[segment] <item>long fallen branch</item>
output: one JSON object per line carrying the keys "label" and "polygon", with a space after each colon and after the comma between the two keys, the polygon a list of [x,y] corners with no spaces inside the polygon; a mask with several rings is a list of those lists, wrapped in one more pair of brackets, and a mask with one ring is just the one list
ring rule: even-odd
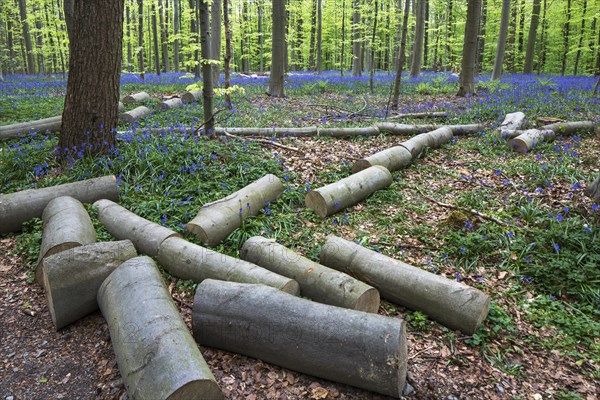
{"label": "long fallen branch", "polygon": [[270,146],[292,151],[297,152],[301,152],[301,150],[295,147],[289,146],[266,139],[260,138],[243,138],[232,134],[224,130],[223,134],[227,137],[233,138],[244,141],[252,141]]}

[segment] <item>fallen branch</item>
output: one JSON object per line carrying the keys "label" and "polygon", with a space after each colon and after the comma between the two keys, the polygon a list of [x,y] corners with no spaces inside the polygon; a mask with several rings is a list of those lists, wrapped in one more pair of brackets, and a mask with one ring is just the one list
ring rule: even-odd
{"label": "fallen branch", "polygon": [[243,138],[232,134],[224,130],[223,135],[229,137],[234,138],[243,141],[252,141],[279,148],[296,152],[301,152],[301,150],[295,147],[289,146],[266,139],[258,138]]}
{"label": "fallen branch", "polygon": [[388,119],[394,119],[413,118],[417,119],[418,118],[447,118],[448,114],[447,112],[419,112],[415,113],[403,113],[394,115],[387,118]]}

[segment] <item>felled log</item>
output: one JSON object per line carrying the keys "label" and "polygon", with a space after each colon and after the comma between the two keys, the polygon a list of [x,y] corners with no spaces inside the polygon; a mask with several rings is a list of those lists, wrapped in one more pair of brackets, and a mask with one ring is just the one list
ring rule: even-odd
{"label": "felled log", "polygon": [[192,317],[193,333],[199,344],[242,354],[293,370],[330,380],[347,384],[397,398],[401,396],[405,381],[407,364],[407,350],[404,320],[322,304],[292,296],[267,286],[207,280],[198,286],[195,296]]}
{"label": "felled log", "polygon": [[187,103],[190,103],[196,100],[202,96],[202,92],[203,91],[200,90],[196,91],[186,91],[181,97],[182,100]]}
{"label": "felled log", "polygon": [[188,330],[163,282],[161,275],[153,260],[147,257],[137,257],[126,261],[108,276],[98,291],[97,300],[103,315],[107,321],[116,358],[128,394],[133,400],[154,399],[224,399],[214,377]]}
{"label": "felled log", "polygon": [[4,140],[17,138],[25,134],[28,134],[32,132],[44,132],[49,131],[51,132],[60,131],[62,122],[62,115],[53,117],[32,121],[3,126],[0,126],[0,140]]}
{"label": "felled log", "polygon": [[183,104],[182,99],[178,98],[172,98],[162,102],[157,105],[157,109],[162,110],[166,110],[181,107]]}
{"label": "felled log", "polygon": [[308,127],[288,128],[265,128],[243,127],[215,127],[215,134],[222,135],[226,132],[236,136],[280,137],[304,137],[317,136],[318,131],[316,126],[312,126]]}
{"label": "felled log", "polygon": [[382,151],[381,151],[363,159],[358,160],[353,164],[352,171],[354,173],[364,170],[375,165],[379,165],[384,167],[390,171],[398,170],[407,166],[411,163],[413,158],[411,153],[404,146],[395,146]]}
{"label": "felled log", "polygon": [[449,128],[454,135],[458,135],[473,134],[484,130],[485,126],[478,124],[454,125],[410,125],[385,122],[376,124],[380,131],[396,135],[404,135],[408,136],[423,133],[430,132],[445,126]]}
{"label": "felled log", "polygon": [[300,286],[301,295],[321,303],[362,311],[376,313],[379,308],[380,300],[378,291],[372,287],[346,274],[319,264],[310,260],[274,241],[260,236],[255,236],[246,240],[240,252],[241,258],[279,274],[295,280]]}
{"label": "felled log", "polygon": [[118,201],[119,197],[119,190],[115,176],[111,175],[102,177],[39,189],[30,189],[13,193],[0,195],[0,234],[4,233],[15,232],[21,230],[22,223],[36,217],[41,217],[44,209],[51,200],[57,197],[64,196],[70,196],[84,203],[90,203],[100,199],[107,199]]}
{"label": "felled log", "polygon": [[318,128],[317,136],[324,136],[340,138],[346,137],[369,136],[376,136],[380,134],[380,129],[376,126],[372,126],[368,127],[359,127],[337,128]]}
{"label": "felled log", "polygon": [[411,309],[421,311],[440,323],[452,329],[458,329],[467,334],[473,334],[486,317],[488,313],[490,301],[489,296],[479,290],[420,269],[363,247],[355,243],[330,235],[321,251],[320,258],[321,263],[356,277],[378,289],[382,297],[388,300]]}
{"label": "felled log", "polygon": [[118,112],[123,112],[125,109],[124,103],[120,101],[118,103]]}
{"label": "felled log", "polygon": [[148,107],[142,106],[140,106],[126,112],[121,115],[121,118],[127,121],[128,122],[132,122],[142,118],[151,114],[153,112]]}
{"label": "felled log", "polygon": [[594,200],[598,202],[600,202],[600,174],[588,187],[585,192],[586,195]]}
{"label": "felled log", "polygon": [[119,205],[109,200],[104,199],[95,202],[94,205],[98,210],[98,217],[110,234],[120,240],[128,239],[132,241],[138,252],[152,256],[157,256],[160,244],[169,237],[179,237],[179,234],[165,227],[141,217]]}
{"label": "felled log", "polygon": [[157,261],[168,272],[175,277],[199,283],[207,279],[223,280],[242,283],[253,283],[271,286],[294,295],[299,295],[300,291],[298,283],[292,279],[280,275],[247,261],[234,258],[189,242],[181,238],[172,237],[165,240],[160,244]]}
{"label": "felled log", "polygon": [[123,103],[128,103],[144,102],[149,100],[151,96],[147,93],[142,91],[142,92],[137,93],[128,95],[123,98]]}
{"label": "felled log", "polygon": [[505,118],[498,128],[497,133],[501,136],[507,138],[514,134],[514,131],[520,130],[523,125],[525,121],[525,114],[522,112],[515,112],[506,114]]}
{"label": "felled log", "polygon": [[435,148],[439,147],[444,144],[449,142],[453,137],[452,129],[444,126],[435,130],[415,136],[401,143],[400,146],[405,147],[411,154],[413,159],[419,156],[426,147]]}
{"label": "felled log", "polygon": [[96,242],[96,233],[91,220],[86,210],[80,201],[68,196],[62,196],[51,200],[44,210],[42,215],[43,223],[43,232],[38,263],[35,274],[37,282],[42,284],[43,282],[41,263],[44,258],[72,248]]}
{"label": "felled log", "polygon": [[305,197],[305,203],[307,207],[311,209],[322,218],[335,213],[357,203],[374,192],[387,187],[392,183],[393,179],[391,173],[384,167],[376,165],[333,183],[320,188],[309,191]]}
{"label": "felled log", "polygon": [[222,199],[204,205],[195,217],[187,225],[186,229],[198,237],[202,242],[212,246],[217,245],[236,229],[240,227],[243,221],[256,214],[267,205],[278,198],[283,191],[283,184],[277,176],[268,174],[258,180]]}
{"label": "felled log", "polygon": [[120,265],[125,261],[138,255],[131,241],[125,241],[93,243],[63,251],[43,259],[39,268],[42,272],[42,279],[48,306],[52,320],[57,331],[98,309],[96,297],[99,288],[103,281]]}
{"label": "felled log", "polygon": [[518,136],[511,140],[509,144],[514,150],[523,153],[529,152],[535,145],[539,143],[553,140],[557,135],[562,134],[569,135],[577,133],[589,132],[594,129],[594,123],[590,121],[575,121],[577,122],[556,123],[543,126],[539,129],[531,129],[524,131]]}
{"label": "felled log", "polygon": [[413,113],[404,113],[398,114],[388,117],[388,119],[392,119],[415,118],[447,118],[448,114],[447,112],[417,112]]}

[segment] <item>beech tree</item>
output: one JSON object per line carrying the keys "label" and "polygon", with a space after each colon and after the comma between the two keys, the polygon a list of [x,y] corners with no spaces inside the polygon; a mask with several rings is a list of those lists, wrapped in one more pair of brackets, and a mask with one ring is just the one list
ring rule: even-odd
{"label": "beech tree", "polygon": [[481,13],[481,0],[469,0],[468,2],[466,26],[465,29],[463,50],[462,65],[460,77],[460,86],[457,96],[463,96],[470,95],[475,93],[475,88],[474,81],[476,69],[477,57],[477,39],[479,32],[479,25]]}
{"label": "beech tree", "polygon": [[422,61],[425,29],[425,10],[426,0],[415,0],[415,18],[416,22],[415,29],[415,38],[413,48],[412,59],[410,73],[410,77],[414,78],[420,76]]}
{"label": "beech tree", "polygon": [[508,33],[508,28],[510,12],[510,0],[503,0],[502,7],[502,12],[500,28],[500,33],[498,37],[498,43],[496,51],[496,55],[494,65],[492,76],[492,80],[498,80],[502,74],[503,65],[505,52],[506,40]]}
{"label": "beech tree", "polygon": [[268,94],[274,97],[285,97],[284,85],[285,59],[286,53],[285,46],[286,9],[285,11],[286,0],[272,0],[272,27],[273,25],[272,40],[271,65]]}
{"label": "beech tree", "polygon": [[532,12],[527,43],[525,61],[523,72],[525,74],[531,74],[533,71],[533,63],[535,47],[537,33],[537,29],[539,22],[539,17],[541,9],[541,0],[533,0]]}

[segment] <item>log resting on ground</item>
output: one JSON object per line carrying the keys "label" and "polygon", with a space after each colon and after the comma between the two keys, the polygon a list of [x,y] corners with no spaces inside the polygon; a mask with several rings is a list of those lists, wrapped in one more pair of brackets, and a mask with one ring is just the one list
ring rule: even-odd
{"label": "log resting on ground", "polygon": [[380,303],[378,290],[346,274],[314,262],[287,248],[270,239],[259,236],[255,236],[248,239],[244,244],[240,252],[240,257],[276,273],[295,280],[299,283],[301,295],[321,303],[368,312],[377,313]]}
{"label": "log resting on ground", "polygon": [[575,121],[577,122],[557,123],[542,126],[540,129],[531,129],[520,132],[520,134],[509,142],[509,145],[516,151],[522,153],[528,153],[536,144],[553,140],[559,134],[570,135],[577,133],[582,133],[592,131],[594,128],[594,123],[590,121]]}
{"label": "log resting on ground", "polygon": [[240,227],[243,221],[256,214],[271,202],[275,201],[283,191],[283,184],[277,176],[268,174],[258,180],[224,198],[202,206],[197,215],[187,225],[186,229],[198,237],[202,242],[212,246],[217,245],[236,229]]}
{"label": "log resting on ground", "polygon": [[194,336],[200,345],[214,347],[260,359],[279,366],[326,379],[351,385],[397,398],[401,396],[405,382],[407,362],[405,323],[400,319],[327,305],[292,296],[267,286],[207,280],[198,286],[195,296],[192,317]]}
{"label": "log resting on ground", "polygon": [[300,292],[298,283],[292,279],[285,277],[244,260],[237,259],[197,245],[180,238],[174,237],[165,240],[160,244],[157,261],[167,272],[176,277],[200,283],[206,279],[224,280],[242,283],[254,283],[268,285],[297,296]]}
{"label": "log resting on ground", "polygon": [[131,110],[126,112],[121,115],[121,118],[127,121],[128,122],[132,122],[151,114],[153,112],[147,107],[143,106],[139,106],[134,109]]}
{"label": "log resting on ground", "polygon": [[411,154],[413,159],[418,157],[426,147],[437,148],[453,139],[453,133],[450,127],[442,127],[435,130],[417,135],[401,143],[400,146],[405,147]]}
{"label": "log resting on ground", "polygon": [[409,165],[412,161],[412,155],[409,150],[402,146],[395,146],[374,154],[368,157],[358,160],[353,165],[352,170],[353,174],[378,164],[379,165],[384,167],[390,171],[398,170]]}
{"label": "log resting on ground", "polygon": [[411,125],[385,122],[376,124],[380,131],[396,135],[412,135],[430,132],[445,126],[451,129],[451,130],[454,135],[462,135],[473,134],[484,130],[486,126],[479,124],[453,125]]}
{"label": "log resting on ground", "polygon": [[600,202],[600,174],[588,187],[585,192],[586,195],[591,198],[597,202]]}
{"label": "log resting on ground", "polygon": [[144,92],[138,92],[140,93],[132,94],[128,95],[123,98],[123,103],[129,103],[144,102],[149,100],[150,99],[150,95],[148,93]]}
{"label": "log resting on ground", "polygon": [[157,399],[180,400],[197,399],[224,399],[214,377],[187,328],[164,283],[156,265],[149,257],[137,257],[124,262],[104,281],[98,292],[97,301],[109,328],[112,343],[120,371],[129,396],[132,400]]}
{"label": "log resting on ground", "polygon": [[38,132],[43,133],[47,131],[54,132],[60,131],[62,122],[62,116],[56,116],[39,120],[31,121],[9,125],[0,126],[0,140],[4,140],[16,138],[34,132]]}
{"label": "log resting on ground", "polygon": [[178,98],[172,98],[162,102],[157,105],[157,109],[162,110],[166,110],[181,107],[183,104],[182,100]]}
{"label": "log resting on ground", "polygon": [[322,249],[320,259],[321,263],[349,274],[368,283],[379,290],[382,297],[399,305],[423,312],[433,319],[450,328],[460,330],[467,334],[473,334],[486,317],[488,313],[490,301],[489,296],[479,290],[431,273],[365,248],[355,243],[330,235]]}
{"label": "log resting on ground", "polygon": [[4,233],[15,232],[21,230],[22,223],[36,217],[41,217],[44,209],[51,200],[57,197],[64,196],[70,196],[84,203],[91,203],[97,200],[102,199],[119,200],[119,190],[115,176],[111,175],[102,177],[39,189],[30,189],[13,193],[0,195],[0,234]]}
{"label": "log resting on ground", "polygon": [[130,239],[133,242],[138,252],[152,256],[157,256],[160,244],[169,237],[179,237],[179,234],[165,227],[141,217],[119,205],[109,200],[99,200],[93,204],[98,210],[98,217],[111,235],[120,240]]}
{"label": "log resting on ground", "polygon": [[99,288],[103,281],[120,265],[125,261],[137,256],[133,243],[128,240],[123,241],[94,243],[66,250],[45,258],[41,264],[41,268],[47,303],[54,326],[58,330],[74,322],[98,309],[96,297]]}
{"label": "log resting on ground", "polygon": [[306,206],[311,209],[318,215],[323,218],[342,210],[357,203],[374,192],[387,187],[392,183],[393,179],[391,173],[384,167],[377,165],[368,168],[341,180],[323,187],[309,191],[305,197]]}
{"label": "log resting on ground", "polygon": [[502,137],[508,138],[512,135],[514,131],[520,130],[523,125],[525,121],[525,114],[522,112],[516,112],[512,113],[508,113],[496,132]]}
{"label": "log resting on ground", "polygon": [[181,99],[186,103],[190,103],[198,99],[202,96],[202,92],[203,91],[200,90],[196,91],[187,91],[182,95]]}

